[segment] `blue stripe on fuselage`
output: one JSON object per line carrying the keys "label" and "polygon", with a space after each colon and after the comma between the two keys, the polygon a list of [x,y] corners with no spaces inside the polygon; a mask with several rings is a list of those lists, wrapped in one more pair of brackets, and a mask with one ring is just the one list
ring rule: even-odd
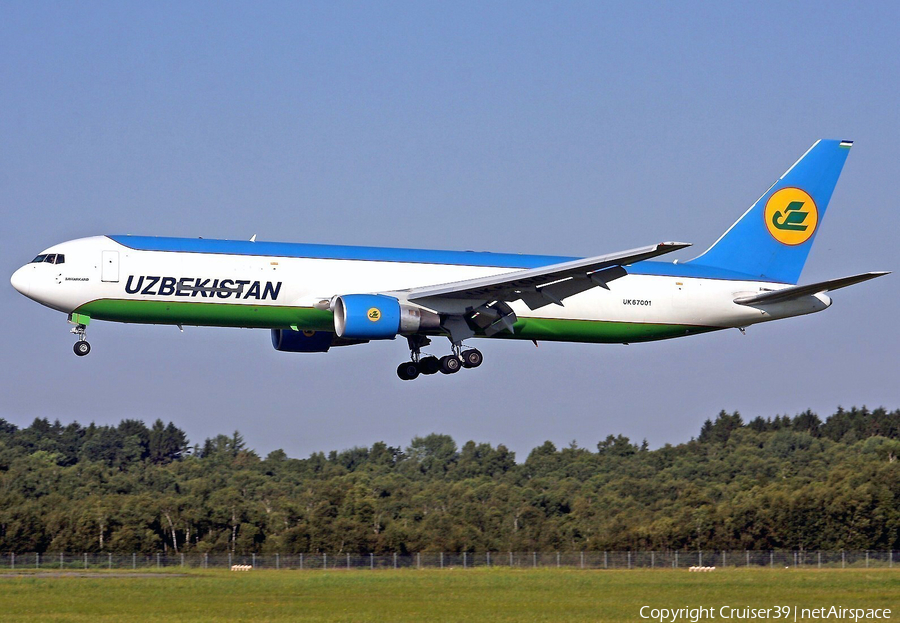
{"label": "blue stripe on fuselage", "polygon": [[[135,250],[277,257],[412,263],[530,269],[580,259],[576,257],[495,253],[489,252],[434,250],[270,242],[118,235],[108,235],[110,239],[124,246]],[[758,281],[760,278],[713,267],[690,264],[677,264],[655,261],[642,261],[627,267],[629,274],[700,278]]]}

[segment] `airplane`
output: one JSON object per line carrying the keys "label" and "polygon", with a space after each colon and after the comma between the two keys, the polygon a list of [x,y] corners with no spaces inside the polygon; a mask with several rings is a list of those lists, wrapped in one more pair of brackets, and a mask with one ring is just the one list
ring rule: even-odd
{"label": "airplane", "polygon": [[[266,242],[184,238],[111,235],[82,238],[51,246],[13,274],[10,282],[18,292],[46,306],[68,314],[76,356],[90,353],[85,331],[92,320],[153,324],[256,328],[269,328],[275,350],[296,353],[328,352],[329,348],[406,337],[411,357],[398,366],[397,374],[403,381],[437,373],[449,374],[482,365],[482,352],[464,345],[465,340],[484,338],[626,344],[667,339],[750,325],[822,311],[832,304],[826,293],[889,273],[869,272],[807,285],[796,285],[853,142],[820,139],[792,166],[704,253],[687,262],[666,262],[653,259],[691,245],[667,242],[589,258]],[[440,357],[422,352],[439,335],[449,339],[451,353]]]}

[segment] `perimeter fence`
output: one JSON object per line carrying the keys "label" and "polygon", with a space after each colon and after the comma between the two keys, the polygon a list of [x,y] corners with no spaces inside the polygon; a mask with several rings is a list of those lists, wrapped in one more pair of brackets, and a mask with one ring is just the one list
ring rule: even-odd
{"label": "perimeter fence", "polygon": [[180,568],[229,569],[236,565],[249,566],[254,569],[315,570],[380,569],[460,569],[490,567],[525,568],[635,569],[708,567],[727,568],[748,567],[765,568],[893,568],[895,559],[900,552],[855,550],[821,551],[792,551],[788,550],[744,551],[658,551],[524,552],[492,552],[373,554],[322,553],[304,554],[219,554],[197,553],[178,554],[50,553],[10,553],[0,556],[0,569],[90,570],[105,569],[164,569]]}

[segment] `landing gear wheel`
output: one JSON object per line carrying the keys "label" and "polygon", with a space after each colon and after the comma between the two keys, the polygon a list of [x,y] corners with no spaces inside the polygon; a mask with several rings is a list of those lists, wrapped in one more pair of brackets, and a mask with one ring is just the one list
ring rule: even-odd
{"label": "landing gear wheel", "polygon": [[419,370],[417,365],[415,362],[409,361],[400,364],[397,369],[397,374],[400,379],[405,380],[414,380],[419,374]]}
{"label": "landing gear wheel", "polygon": [[73,349],[75,354],[80,357],[88,355],[90,353],[91,347],[89,343],[85,340],[80,340],[74,344]]}
{"label": "landing gear wheel", "polygon": [[475,368],[481,365],[483,361],[483,355],[478,349],[471,349],[462,352],[461,354],[463,367],[470,368]]}
{"label": "landing gear wheel", "polygon": [[426,375],[431,375],[436,373],[441,370],[441,360],[434,356],[428,356],[419,360],[418,367],[420,373]]}
{"label": "landing gear wheel", "polygon": [[461,360],[455,355],[448,355],[440,358],[440,371],[445,374],[452,374],[457,372],[461,367]]}

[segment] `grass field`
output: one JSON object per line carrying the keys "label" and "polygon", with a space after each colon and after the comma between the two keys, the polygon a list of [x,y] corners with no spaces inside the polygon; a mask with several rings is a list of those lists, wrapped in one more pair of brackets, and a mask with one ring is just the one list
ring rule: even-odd
{"label": "grass field", "polygon": [[192,571],[182,575],[164,572],[159,574],[99,573],[84,578],[76,574],[0,574],[0,622],[36,621],[286,621],[359,622],[382,621],[642,621],[640,607],[715,607],[718,621],[720,606],[765,608],[779,606],[818,607],[892,608],[892,620],[900,620],[900,570],[811,570],[731,569],[702,574],[678,570],[589,571],[565,569],[523,570],[487,569],[470,570],[302,571],[256,571],[238,574],[225,571]]}

